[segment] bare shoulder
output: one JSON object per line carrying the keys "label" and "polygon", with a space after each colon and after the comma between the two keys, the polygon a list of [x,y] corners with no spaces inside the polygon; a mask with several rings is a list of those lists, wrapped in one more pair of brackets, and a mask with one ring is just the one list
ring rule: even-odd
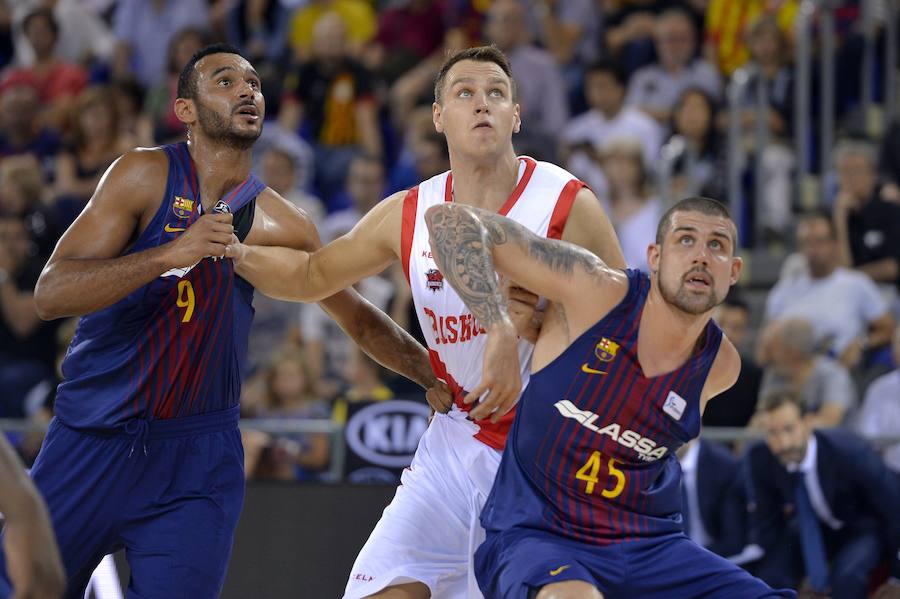
{"label": "bare shoulder", "polygon": [[576,195],[563,231],[562,239],[581,246],[597,255],[607,264],[615,268],[625,268],[625,263],[615,231],[597,196],[588,187],[582,187]]}
{"label": "bare shoulder", "polygon": [[117,205],[126,205],[133,208],[142,208],[148,200],[155,207],[165,188],[168,176],[168,158],[162,148],[135,148],[125,153],[113,162],[101,179],[92,201],[97,202],[113,202]]}

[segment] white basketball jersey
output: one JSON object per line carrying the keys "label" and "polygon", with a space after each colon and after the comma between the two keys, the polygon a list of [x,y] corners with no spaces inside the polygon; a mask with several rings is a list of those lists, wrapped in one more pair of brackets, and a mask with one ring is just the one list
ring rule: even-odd
{"label": "white basketball jersey", "polygon": [[[454,411],[467,412],[471,407],[462,403],[463,397],[481,382],[486,335],[485,329],[478,323],[457,293],[444,279],[432,257],[427,227],[424,220],[425,211],[431,206],[452,200],[452,172],[445,172],[422,183],[408,192],[404,202],[401,246],[403,266],[410,284],[417,315],[428,346],[432,367],[437,377],[447,383],[455,397]],[[585,185],[565,170],[549,163],[536,161],[528,157],[519,157],[518,184],[498,213],[518,222],[539,235],[560,239],[576,194]],[[514,415],[512,411],[495,424],[486,419],[477,422],[478,430],[475,437],[493,448],[502,449]],[[519,341],[519,351],[523,389],[528,382],[533,345],[525,341]]]}

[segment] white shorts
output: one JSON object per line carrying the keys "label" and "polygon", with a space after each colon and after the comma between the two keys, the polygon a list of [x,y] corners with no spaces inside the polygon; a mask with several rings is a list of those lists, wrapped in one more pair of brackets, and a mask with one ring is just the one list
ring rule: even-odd
{"label": "white shorts", "polygon": [[354,563],[345,591],[344,599],[361,599],[393,585],[414,582],[424,582],[435,599],[482,599],[474,574],[474,552],[486,537],[478,519],[492,487],[502,453],[473,438],[478,428],[455,409],[449,414],[435,416],[421,439],[410,468],[403,472],[400,486]]}

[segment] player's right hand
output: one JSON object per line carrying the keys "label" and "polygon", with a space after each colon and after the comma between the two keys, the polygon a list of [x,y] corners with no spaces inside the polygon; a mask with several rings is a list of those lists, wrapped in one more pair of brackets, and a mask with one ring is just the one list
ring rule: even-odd
{"label": "player's right hand", "polygon": [[426,400],[434,412],[444,414],[449,411],[453,404],[453,395],[448,386],[443,381],[437,380],[435,384],[426,391]]}
{"label": "player's right hand", "polygon": [[518,352],[518,338],[514,325],[508,320],[492,324],[488,331],[483,364],[483,377],[481,383],[464,398],[464,403],[471,404],[487,393],[468,414],[473,421],[488,417],[495,423],[513,407],[518,399],[522,386]]}
{"label": "player's right hand", "polygon": [[42,505],[33,515],[10,518],[4,529],[4,548],[7,564],[7,571],[13,587],[12,599],[59,599],[65,590],[65,573],[46,511]]}
{"label": "player's right hand", "polygon": [[232,225],[233,215],[229,213],[209,213],[202,216],[175,240],[168,245],[168,262],[174,268],[182,268],[194,265],[205,257],[223,257],[225,253],[225,248],[232,240],[232,235],[234,230]]}
{"label": "player's right hand", "polygon": [[519,336],[533,344],[536,343],[543,322],[544,310],[538,308],[539,296],[524,288],[517,285],[505,277],[501,277],[502,291],[507,300],[509,316],[514,325]]}

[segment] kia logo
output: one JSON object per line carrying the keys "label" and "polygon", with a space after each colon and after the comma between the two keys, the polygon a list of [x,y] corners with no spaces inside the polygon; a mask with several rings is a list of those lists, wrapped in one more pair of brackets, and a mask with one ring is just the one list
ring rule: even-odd
{"label": "kia logo", "polygon": [[385,467],[401,468],[409,465],[416,450],[421,436],[427,428],[430,409],[426,404],[405,400],[393,400],[373,404],[362,409],[351,417],[346,427],[345,436],[349,448],[367,462]]}

